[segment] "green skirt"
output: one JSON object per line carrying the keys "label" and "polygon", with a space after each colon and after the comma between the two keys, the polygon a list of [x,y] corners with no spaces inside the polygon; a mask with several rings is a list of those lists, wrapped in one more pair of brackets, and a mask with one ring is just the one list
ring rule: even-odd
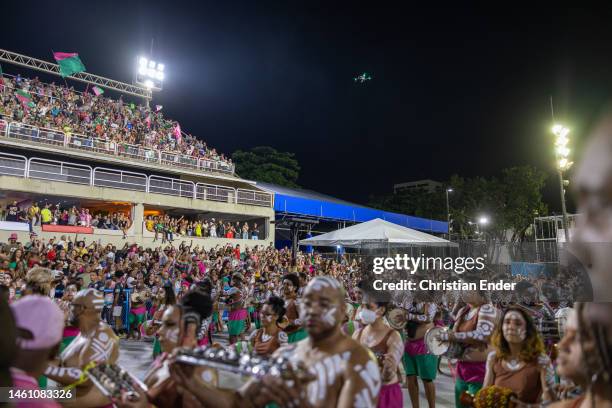
{"label": "green skirt", "polygon": [[228,334],[231,336],[237,336],[241,334],[245,331],[246,327],[245,320],[229,320],[227,323],[228,330]]}
{"label": "green skirt", "polygon": [[295,343],[305,339],[308,337],[308,334],[304,328],[300,328],[300,329],[292,333],[288,334],[288,343]]}
{"label": "green skirt", "polygon": [[137,327],[144,323],[146,316],[145,314],[141,314],[139,315],[131,313],[129,316],[130,327],[131,326],[137,325],[135,326]]}
{"label": "green skirt", "polygon": [[153,343],[153,357],[155,358],[162,353],[161,345],[158,338],[156,337],[155,336]]}
{"label": "green skirt", "polygon": [[216,311],[212,313],[212,322],[215,323],[219,322],[219,313],[220,312]]}

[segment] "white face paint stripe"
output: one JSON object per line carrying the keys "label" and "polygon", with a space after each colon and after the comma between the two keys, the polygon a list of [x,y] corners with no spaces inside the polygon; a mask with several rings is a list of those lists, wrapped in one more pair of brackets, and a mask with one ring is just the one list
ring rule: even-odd
{"label": "white face paint stripe", "polygon": [[324,322],[328,324],[329,326],[333,326],[336,324],[336,320],[335,315],[337,311],[337,307],[333,307],[329,309],[328,310],[328,311],[324,313],[322,317]]}
{"label": "white face paint stripe", "polygon": [[169,341],[174,342],[178,342],[179,330],[178,328],[174,328],[167,331],[167,337]]}

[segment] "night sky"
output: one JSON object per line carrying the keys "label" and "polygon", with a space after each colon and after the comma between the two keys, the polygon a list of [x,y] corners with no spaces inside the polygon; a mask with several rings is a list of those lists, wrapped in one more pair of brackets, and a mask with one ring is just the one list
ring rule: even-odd
{"label": "night sky", "polygon": [[[51,61],[51,50],[79,53],[89,72],[129,82],[133,76],[137,55],[146,55],[154,38],[153,59],[166,63],[167,78],[164,91],[155,95],[153,104],[163,104],[165,115],[179,121],[184,131],[197,135],[224,153],[264,144],[296,153],[302,167],[300,186],[365,204],[370,194],[391,193],[393,183],[423,178],[446,179],[452,174],[493,176],[506,166],[532,164],[551,174],[546,196],[552,210],[557,209],[558,192],[554,177],[549,96],[554,96],[556,116],[572,129],[572,143],[578,149],[603,108],[612,100],[612,30],[610,10],[563,9],[556,5],[541,10],[521,7],[501,10],[463,6],[459,8],[404,9],[378,2],[212,2],[186,3],[171,0],[158,5],[151,1],[93,2],[3,2],[0,29],[0,47]],[[364,84],[354,84],[353,77],[366,70],[374,79]],[[3,64],[6,73],[25,72]]]}

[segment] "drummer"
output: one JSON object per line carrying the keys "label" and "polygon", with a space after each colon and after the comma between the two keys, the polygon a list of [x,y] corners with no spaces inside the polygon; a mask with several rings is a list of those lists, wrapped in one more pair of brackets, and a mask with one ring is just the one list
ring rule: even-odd
{"label": "drummer", "polygon": [[[426,332],[430,329],[434,327],[434,319],[438,309],[436,304],[432,302],[421,301],[403,305],[406,309],[405,319],[407,320],[406,331],[407,336],[403,358],[404,367],[407,378],[407,384],[411,402],[413,407],[419,407],[419,394],[418,377],[422,380],[429,408],[435,407],[435,386],[434,381],[436,377],[439,357],[428,352],[424,339]],[[429,300],[429,294],[424,292],[420,292],[416,294],[418,300]]]}
{"label": "drummer", "polygon": [[460,400],[461,395],[466,391],[473,396],[482,386],[485,375],[486,359],[489,352],[489,339],[494,330],[497,319],[497,311],[491,303],[487,303],[486,294],[481,291],[463,291],[461,296],[466,305],[458,311],[453,331],[442,332],[439,336],[439,341],[447,341],[458,345],[464,349],[458,357],[458,362],[456,367],[457,373],[455,388],[455,399],[456,407],[465,407]]}
{"label": "drummer", "polygon": [[389,293],[378,291],[375,296],[368,293],[364,294],[360,319],[365,326],[354,333],[353,338],[372,351],[377,359],[381,374],[383,384],[380,391],[378,408],[402,408],[403,400],[398,369],[403,351],[403,342],[398,332],[387,324],[384,318],[389,302]]}

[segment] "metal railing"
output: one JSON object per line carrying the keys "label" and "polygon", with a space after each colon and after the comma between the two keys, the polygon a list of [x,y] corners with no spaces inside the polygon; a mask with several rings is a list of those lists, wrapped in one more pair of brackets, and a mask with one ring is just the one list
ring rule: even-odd
{"label": "metal railing", "polygon": [[217,160],[211,160],[173,152],[161,151],[142,145],[134,145],[123,143],[118,143],[104,139],[70,132],[65,132],[55,129],[40,128],[19,122],[9,122],[3,119],[0,123],[0,136],[30,142],[63,147],[69,149],[100,153],[115,156],[127,157],[133,160],[143,161],[151,163],[158,163],[165,166],[197,170],[205,172],[217,172],[229,174],[235,174],[235,165]]}
{"label": "metal railing", "polygon": [[92,185],[92,167],[85,165],[71,163],[38,158],[31,158],[28,161],[27,176],[29,178],[56,181],[60,181],[77,184]]}
{"label": "metal railing", "polygon": [[196,198],[205,200],[222,202],[231,203],[235,203],[236,197],[236,190],[232,188],[213,185],[202,183],[196,183]]}
{"label": "metal railing", "polygon": [[257,206],[273,207],[273,197],[271,193],[222,186],[177,179],[154,175],[149,176],[139,173],[101,167],[95,167],[79,164],[33,157],[28,159],[24,156],[5,153],[0,153],[0,175],[6,175],[43,180],[57,181],[101,187],[105,187],[135,191],[171,195],[180,197],[210,201]]}
{"label": "metal railing", "polygon": [[93,171],[93,185],[96,186],[106,187],[144,192],[148,192],[148,180],[145,174],[138,173],[105,168],[97,167]]}
{"label": "metal railing", "polygon": [[272,195],[268,193],[253,190],[237,189],[237,203],[258,206],[271,207],[273,203],[272,202]]}
{"label": "metal railing", "polygon": [[149,183],[148,192],[154,193],[178,196],[180,197],[195,198],[195,184],[190,181],[186,181],[159,176],[149,176]]}
{"label": "metal railing", "polygon": [[27,165],[28,159],[24,156],[17,155],[6,153],[0,153],[0,174],[5,175],[18,176],[22,177],[26,177],[27,169]]}

